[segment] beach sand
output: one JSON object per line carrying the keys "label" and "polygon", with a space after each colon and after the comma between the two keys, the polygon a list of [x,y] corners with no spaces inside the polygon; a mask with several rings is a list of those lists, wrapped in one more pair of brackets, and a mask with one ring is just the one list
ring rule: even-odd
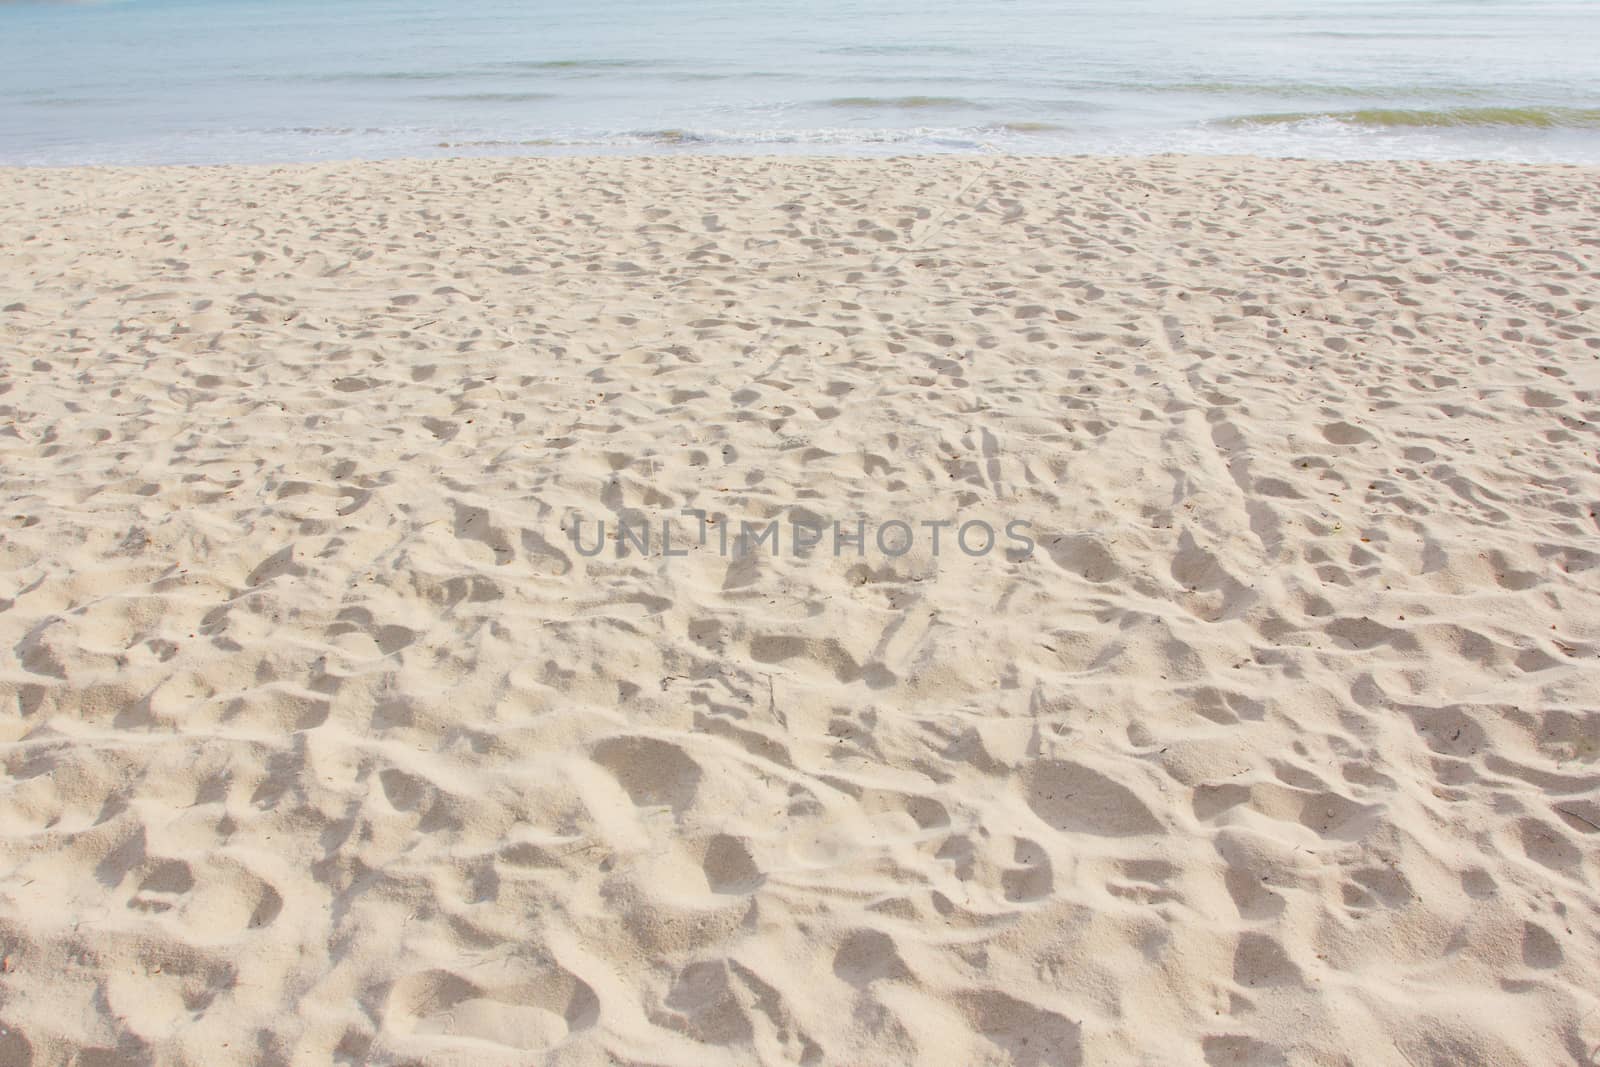
{"label": "beach sand", "polygon": [[[984,158],[906,160],[544,159],[182,169],[0,171],[0,755],[0,1064],[232,1064],[1533,1064],[1592,1062],[1600,1031],[1600,172],[1571,166]],[[909,523],[912,543],[792,551],[792,521]],[[776,519],[782,544],[724,553],[717,532]],[[929,542],[944,521],[1000,530],[990,553]],[[664,553],[660,527],[688,507],[726,517]],[[618,518],[654,527],[650,551],[616,555]],[[610,522],[606,552],[585,556],[599,519]]]}

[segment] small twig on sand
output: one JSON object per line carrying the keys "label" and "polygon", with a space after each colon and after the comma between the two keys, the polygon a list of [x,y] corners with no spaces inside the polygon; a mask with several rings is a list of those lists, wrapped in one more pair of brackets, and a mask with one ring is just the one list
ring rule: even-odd
{"label": "small twig on sand", "polygon": [[1528,254],[1552,256],[1566,260],[1580,267],[1586,267],[1585,261],[1571,253],[1554,249],[1535,249],[1514,248],[1510,249],[1488,250],[1486,254],[1495,255],[1509,255]]}
{"label": "small twig on sand", "polygon": [[1583,816],[1564,808],[1557,807],[1555,810],[1561,814],[1584,824],[1599,832],[1600,830],[1600,825],[1593,821]]}

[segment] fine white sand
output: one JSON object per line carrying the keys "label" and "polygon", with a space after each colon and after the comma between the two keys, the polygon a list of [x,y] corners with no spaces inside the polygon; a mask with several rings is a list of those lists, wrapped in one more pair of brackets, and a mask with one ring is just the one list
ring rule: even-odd
{"label": "fine white sand", "polygon": [[[1591,1062],[1600,1034],[1600,177],[1583,168],[1201,160],[748,161],[701,158],[354,164],[284,168],[0,171],[0,1063],[6,1064],[1255,1064],[1439,1065]],[[901,557],[869,551],[723,555],[716,538],[662,555],[659,524],[683,507],[767,519],[1031,522],[1034,555],[933,553],[924,529]],[[650,554],[581,556],[563,530],[621,516],[655,524]]]}

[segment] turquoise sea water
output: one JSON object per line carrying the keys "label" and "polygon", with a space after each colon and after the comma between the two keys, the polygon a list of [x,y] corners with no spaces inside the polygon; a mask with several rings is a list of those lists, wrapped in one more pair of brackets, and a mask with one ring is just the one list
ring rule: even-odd
{"label": "turquoise sea water", "polygon": [[0,2],[0,164],[287,161],[365,157],[622,152],[784,152],[862,154],[995,150],[1035,153],[1146,153],[1171,151],[1350,158],[1484,158],[1600,162],[1600,2],[1589,0],[820,0],[802,4],[763,0],[486,0],[471,5],[422,0],[125,0],[99,3]]}

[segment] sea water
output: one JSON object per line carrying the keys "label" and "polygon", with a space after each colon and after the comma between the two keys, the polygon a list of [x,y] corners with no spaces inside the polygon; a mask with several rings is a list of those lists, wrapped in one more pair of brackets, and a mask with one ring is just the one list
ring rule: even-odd
{"label": "sea water", "polygon": [[341,158],[630,152],[881,154],[994,151],[1039,154],[1192,152],[1340,158],[1462,158],[1600,163],[1600,3],[1593,0],[698,0],[338,0],[119,0],[97,3],[0,2],[0,164],[310,161]]}

